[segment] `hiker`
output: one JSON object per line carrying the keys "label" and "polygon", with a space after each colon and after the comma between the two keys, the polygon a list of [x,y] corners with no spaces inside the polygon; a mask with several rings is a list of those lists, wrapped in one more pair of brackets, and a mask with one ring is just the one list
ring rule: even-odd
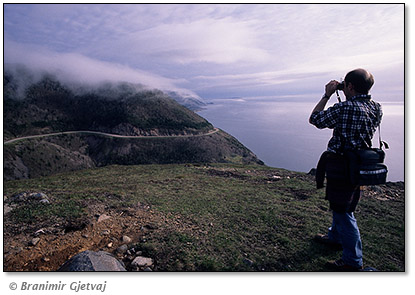
{"label": "hiker", "polygon": [[[315,237],[317,241],[343,250],[342,258],[336,261],[327,262],[329,269],[340,271],[357,271],[363,268],[363,261],[362,244],[356,219],[353,213],[360,198],[360,186],[352,184],[347,173],[347,165],[341,153],[347,149],[369,148],[374,134],[381,120],[382,112],[380,104],[372,100],[369,91],[374,83],[373,75],[364,69],[357,69],[347,73],[343,83],[333,80],[325,86],[325,93],[313,110],[309,119],[310,123],[320,129],[327,128],[333,129],[333,134],[328,143],[327,151],[321,156],[317,169],[316,179],[318,188],[323,187],[325,173],[327,178],[326,189],[326,198],[329,202],[333,214],[332,224],[327,234],[319,234]],[[336,92],[338,97],[338,90],[343,91],[347,101],[337,103],[325,110],[326,105],[332,95]]]}

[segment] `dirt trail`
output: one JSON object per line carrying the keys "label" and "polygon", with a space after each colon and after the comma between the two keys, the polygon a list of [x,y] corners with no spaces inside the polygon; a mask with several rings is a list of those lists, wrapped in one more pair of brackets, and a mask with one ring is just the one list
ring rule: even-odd
{"label": "dirt trail", "polygon": [[114,138],[140,139],[147,138],[145,139],[154,138],[182,138],[195,137],[206,136],[211,135],[219,131],[218,127],[213,129],[206,133],[201,134],[179,135],[165,135],[143,136],[133,136],[113,134],[95,131],[70,131],[60,132],[45,134],[36,135],[21,137],[12,139],[4,142],[4,145],[27,139],[30,139],[46,137],[62,135],[67,134],[89,134],[102,136]]}

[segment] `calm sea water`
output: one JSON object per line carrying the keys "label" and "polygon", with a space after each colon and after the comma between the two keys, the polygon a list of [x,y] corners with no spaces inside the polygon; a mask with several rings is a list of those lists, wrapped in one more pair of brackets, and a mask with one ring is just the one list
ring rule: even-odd
{"label": "calm sea water", "polygon": [[[316,103],[269,101],[260,101],[237,99],[216,100],[204,110],[198,113],[205,118],[215,126],[229,133],[235,137],[257,155],[268,166],[303,172],[308,172],[316,166],[322,152],[326,149],[333,130],[328,129],[320,130],[309,124],[308,118]],[[386,157],[385,162],[389,168],[388,181],[404,181],[404,103],[381,103],[384,114],[381,126],[381,135],[383,140],[389,143],[390,149],[386,151]],[[378,148],[378,132],[373,139],[373,146]]]}

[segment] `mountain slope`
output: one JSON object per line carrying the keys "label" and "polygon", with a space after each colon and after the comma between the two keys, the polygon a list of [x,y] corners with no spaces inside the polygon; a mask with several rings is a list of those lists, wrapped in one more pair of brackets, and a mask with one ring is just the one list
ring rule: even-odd
{"label": "mountain slope", "polygon": [[126,83],[115,84],[107,83],[93,88],[71,89],[50,76],[46,76],[38,82],[27,86],[23,99],[17,99],[15,78],[7,73],[4,79],[4,131],[6,139],[19,136],[73,130],[86,130],[106,132],[127,135],[143,135],[156,132],[163,135],[188,133],[197,134],[213,128],[210,123],[193,112],[182,106],[162,92],[157,90],[147,90],[138,88],[134,85]]}
{"label": "mountain slope", "polygon": [[69,134],[24,140],[4,145],[4,179],[16,179],[43,176],[59,172],[116,164],[128,165],[132,164],[213,162],[261,163],[255,155],[230,135],[222,131],[211,134],[214,128],[209,122],[192,111],[181,105],[161,91],[146,89],[139,85],[124,83],[115,84],[107,83],[94,87],[71,88],[61,83],[50,75],[46,75],[36,83],[28,83],[23,92],[17,78],[13,74],[5,72],[4,81],[4,141],[27,136],[69,131],[94,131],[127,136],[137,136],[141,138],[112,138],[95,134]]}

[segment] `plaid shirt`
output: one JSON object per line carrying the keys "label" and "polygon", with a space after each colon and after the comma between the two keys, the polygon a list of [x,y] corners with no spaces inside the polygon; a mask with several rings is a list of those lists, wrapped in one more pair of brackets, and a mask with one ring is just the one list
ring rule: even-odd
{"label": "plaid shirt", "polygon": [[325,110],[313,113],[310,118],[310,122],[319,129],[328,128],[333,129],[333,135],[328,144],[328,151],[336,152],[340,152],[345,149],[363,148],[372,146],[371,141],[376,130],[380,123],[383,114],[380,104],[371,100],[369,95],[357,95],[346,101],[337,103]]}

